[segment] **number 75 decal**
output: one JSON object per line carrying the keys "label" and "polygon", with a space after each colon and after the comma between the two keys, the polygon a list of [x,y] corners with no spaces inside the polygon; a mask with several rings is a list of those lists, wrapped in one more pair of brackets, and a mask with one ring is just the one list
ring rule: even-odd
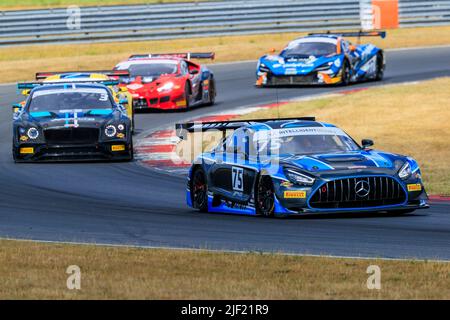
{"label": "number 75 decal", "polygon": [[232,182],[233,190],[236,191],[243,191],[244,184],[243,175],[243,169],[238,167],[232,167]]}

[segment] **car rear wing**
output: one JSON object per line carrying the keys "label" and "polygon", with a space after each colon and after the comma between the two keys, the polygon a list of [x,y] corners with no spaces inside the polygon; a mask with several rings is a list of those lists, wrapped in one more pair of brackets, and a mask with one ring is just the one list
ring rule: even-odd
{"label": "car rear wing", "polygon": [[346,32],[334,32],[328,31],[324,33],[311,33],[307,34],[310,36],[327,35],[334,35],[344,37],[359,37],[357,38],[364,37],[381,37],[383,40],[387,35],[386,31],[366,31]]}
{"label": "car rear wing", "polygon": [[[72,75],[81,74],[100,74],[105,75],[109,77],[129,77],[130,75],[129,71],[127,70],[91,70],[85,71],[87,70],[83,70],[81,71],[63,71],[41,72],[37,72],[35,76],[36,81],[37,80],[44,80],[49,77],[57,75],[68,74],[74,74]],[[68,81],[70,80],[69,78]]]}
{"label": "car rear wing", "polygon": [[119,84],[119,80],[89,80],[75,81],[78,79],[67,79],[67,81],[43,82],[21,82],[17,84],[17,89],[20,90],[31,90],[35,88],[40,86],[55,85],[67,85],[69,86],[75,84],[102,84],[106,86],[114,86]]}
{"label": "car rear wing", "polygon": [[302,121],[314,121],[317,119],[314,117],[296,117],[294,118],[280,118],[276,119],[272,118],[268,119],[233,120],[229,121],[205,122],[198,122],[180,123],[175,125],[176,134],[180,139],[184,139],[186,132],[190,133],[199,132],[206,132],[210,130],[221,131],[225,137],[227,130],[235,130],[247,125],[258,123],[265,123],[271,121],[293,121],[297,120]]}
{"label": "car rear wing", "polygon": [[145,54],[134,54],[129,57],[129,60],[143,59],[148,58],[163,58],[165,57],[180,58],[189,60],[194,59],[209,59],[214,60],[215,58],[215,53],[213,52],[205,52],[201,53],[167,53]]}

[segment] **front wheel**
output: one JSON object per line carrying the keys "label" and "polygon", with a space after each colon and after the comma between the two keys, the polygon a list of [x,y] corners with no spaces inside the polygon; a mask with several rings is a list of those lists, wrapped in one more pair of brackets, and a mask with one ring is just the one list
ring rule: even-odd
{"label": "front wheel", "polygon": [[197,209],[201,212],[208,212],[207,180],[206,175],[203,169],[199,168],[194,171],[192,177],[191,186],[190,186],[192,205],[195,209]]}
{"label": "front wheel", "polygon": [[269,176],[260,176],[255,192],[256,194],[255,199],[255,203],[256,213],[263,216],[268,217],[273,217],[275,209],[275,196],[273,182]]}
{"label": "front wheel", "polygon": [[209,91],[209,99],[206,105],[209,106],[211,106],[215,104],[216,92],[215,80],[213,79],[210,80]]}
{"label": "front wheel", "polygon": [[378,54],[377,57],[377,66],[375,79],[376,81],[380,81],[383,79],[384,75],[384,59],[382,55],[383,54]]}
{"label": "front wheel", "polygon": [[347,60],[344,60],[342,68],[342,74],[341,83],[339,83],[343,86],[345,86],[349,85],[350,81],[351,74],[350,73],[350,68],[349,64]]}
{"label": "front wheel", "polygon": [[132,140],[129,146],[129,151],[127,159],[124,161],[130,162],[134,160],[134,149],[133,140]]}
{"label": "front wheel", "polygon": [[134,135],[135,133],[135,112],[133,109],[132,116],[132,121],[131,134]]}
{"label": "front wheel", "polygon": [[190,86],[188,82],[186,82],[185,85],[184,95],[185,97],[185,108],[184,110],[186,111],[190,109]]}

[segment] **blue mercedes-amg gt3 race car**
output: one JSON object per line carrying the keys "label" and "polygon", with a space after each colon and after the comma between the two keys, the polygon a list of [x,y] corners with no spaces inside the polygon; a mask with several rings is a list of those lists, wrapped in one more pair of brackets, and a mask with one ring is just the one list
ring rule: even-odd
{"label": "blue mercedes-amg gt3 race car", "polygon": [[301,85],[311,84],[315,85],[346,84],[367,80],[382,80],[385,68],[385,58],[383,50],[371,44],[363,44],[355,46],[343,37],[380,36],[384,39],[386,32],[348,32],[336,34],[327,33],[323,34],[311,34],[305,37],[297,39],[291,42],[277,55],[265,55],[259,59],[256,71],[256,86],[262,87],[266,86]]}
{"label": "blue mercedes-amg gt3 race car", "polygon": [[[187,205],[205,212],[218,212],[270,216],[284,216],[295,214],[353,212],[390,212],[405,213],[427,207],[427,197],[421,177],[421,172],[417,162],[410,157],[369,149],[374,143],[370,140],[362,140],[361,146],[342,130],[330,124],[318,122],[313,118],[297,118],[291,119],[238,121],[177,124],[177,135],[183,139],[195,135],[188,133],[215,130],[223,133],[223,139],[213,150],[201,154],[194,162],[189,172],[187,187]],[[225,137],[225,133],[230,130],[235,131],[231,134]]]}

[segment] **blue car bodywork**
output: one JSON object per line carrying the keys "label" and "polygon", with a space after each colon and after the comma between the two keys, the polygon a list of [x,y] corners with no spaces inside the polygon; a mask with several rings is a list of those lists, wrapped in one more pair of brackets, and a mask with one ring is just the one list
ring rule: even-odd
{"label": "blue car bodywork", "polygon": [[[254,215],[281,216],[323,213],[364,211],[369,212],[389,211],[406,212],[428,207],[427,202],[428,197],[423,186],[419,164],[410,157],[369,149],[373,142],[364,139],[362,148],[343,131],[333,125],[316,121],[310,119],[261,120],[177,125],[178,135],[185,138],[189,132],[218,130],[224,133],[228,130],[235,130],[214,149],[199,156],[189,170],[186,197],[188,206],[204,211]],[[268,140],[271,147],[276,143],[271,135],[275,132],[285,134],[293,131],[302,135],[307,132],[307,137],[333,139],[338,135],[343,142],[353,145],[352,150],[344,151],[329,150],[318,153],[290,153],[252,152],[255,137],[263,133],[272,137]],[[270,199],[265,199],[261,192],[270,192]],[[200,204],[202,196],[205,201]],[[292,133],[295,139],[297,133]]]}
{"label": "blue car bodywork", "polygon": [[383,50],[371,44],[352,45],[344,36],[378,36],[385,37],[385,32],[373,32],[371,33],[314,34],[290,42],[278,55],[265,55],[258,60],[256,71],[256,86],[294,85],[315,84],[347,84],[367,80],[382,80],[385,67],[385,60]]}

